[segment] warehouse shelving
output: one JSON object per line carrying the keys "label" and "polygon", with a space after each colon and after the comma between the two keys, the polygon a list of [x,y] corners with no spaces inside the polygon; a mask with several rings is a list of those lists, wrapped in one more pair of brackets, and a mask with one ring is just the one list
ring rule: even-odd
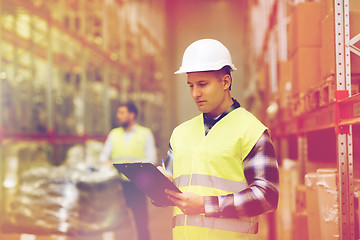
{"label": "warehouse shelving", "polygon": [[[355,230],[359,226],[355,226],[354,185],[354,162],[353,127],[360,125],[360,92],[353,93],[352,88],[350,56],[350,51],[357,55],[352,57],[360,57],[360,52],[356,45],[360,38],[360,33],[350,40],[349,27],[350,29],[349,14],[349,0],[333,0],[333,15],[335,39],[335,54],[336,68],[335,75],[330,77],[331,81],[329,86],[333,89],[325,88],[321,88],[311,92],[311,99],[292,99],[293,103],[292,109],[280,109],[278,115],[278,119],[273,121],[271,129],[276,141],[279,141],[280,153],[284,155],[290,155],[289,150],[285,150],[295,146],[288,146],[295,143],[289,143],[289,137],[295,136],[297,140],[296,148],[298,162],[300,165],[300,183],[304,181],[304,176],[307,171],[305,165],[309,162],[309,158],[316,151],[320,151],[323,155],[328,154],[328,156],[320,156],[326,159],[327,166],[337,167],[338,177],[339,229],[340,239],[345,240],[355,239]],[[319,97],[325,94],[328,101],[319,103]],[[336,148],[336,153],[330,153],[332,146]],[[319,149],[313,150],[315,146],[325,148],[324,150]],[[322,146],[320,145],[328,144],[328,146]]]}
{"label": "warehouse shelving", "polygon": [[[146,89],[140,81],[141,73],[138,69],[142,56],[137,53],[135,57],[130,53],[126,53],[127,63],[123,62],[118,56],[123,54],[107,44],[99,45],[90,34],[94,31],[85,32],[85,29],[72,29],[69,20],[61,23],[63,17],[51,10],[51,4],[47,3],[43,6],[35,6],[36,2],[17,0],[3,2],[2,11],[9,11],[8,15],[14,17],[8,21],[7,27],[2,26],[0,35],[3,46],[9,46],[6,50],[11,52],[12,59],[7,59],[4,47],[1,52],[2,61],[13,64],[12,71],[16,71],[22,67],[19,57],[19,53],[31,59],[22,68],[29,72],[27,77],[33,79],[39,78],[38,71],[45,71],[45,76],[39,76],[48,79],[43,81],[43,88],[38,98],[42,98],[44,111],[40,113],[46,116],[42,120],[40,129],[35,126],[18,126],[9,119],[7,123],[3,120],[6,114],[1,115],[0,143],[5,140],[20,141],[43,141],[51,143],[82,143],[88,139],[104,140],[107,132],[112,126],[114,121],[110,112],[114,112],[115,103],[130,98],[142,104],[146,102],[148,108],[161,107],[163,96],[161,83],[152,81],[150,85],[153,89]],[[71,111],[63,101],[73,101],[75,96],[87,105],[81,109],[80,130],[74,129],[74,123],[71,129],[64,125],[66,115],[56,114],[57,111]],[[158,30],[160,26],[149,31],[146,26],[142,26],[140,31],[148,33],[142,36],[143,45],[150,46],[154,45],[152,54],[160,54],[163,44],[159,38],[155,39],[151,31]],[[91,4],[86,6],[88,16],[95,9],[99,14],[108,9],[102,10],[103,1],[95,1]],[[1,77],[3,93],[11,94],[4,84],[12,77],[3,64]],[[27,36],[20,35],[18,15],[26,15]],[[158,67],[154,56],[152,69],[148,69],[145,81],[152,78],[157,79]],[[107,43],[111,37],[104,26],[100,33]],[[76,15],[73,9],[66,11],[67,7],[75,7],[71,4],[58,11],[64,14],[73,11],[72,15]],[[85,24],[85,18],[80,26],[88,30],[90,23]],[[126,40],[130,45],[132,40],[128,37],[131,32],[127,30]],[[125,35],[119,39],[119,35],[115,34],[116,39],[111,40],[122,42]],[[64,83],[57,83],[54,87],[54,81],[58,81],[64,75]],[[40,62],[46,68],[40,69],[34,66]],[[139,120],[151,123],[158,122],[143,118]],[[138,41],[138,36],[132,33],[133,41]],[[73,4],[83,6],[84,0]],[[62,98],[62,102],[58,104],[56,98]],[[121,45],[121,51],[126,51],[126,47]],[[95,88],[102,89],[100,93],[94,91]],[[61,1],[56,4],[67,4],[66,1]],[[71,112],[69,117],[74,118],[75,113]],[[87,18],[80,12],[78,17]],[[99,112],[92,114],[93,110],[102,110]],[[57,119],[55,115],[60,115],[62,119]],[[6,124],[15,125],[9,128]],[[157,125],[156,133],[160,131]],[[98,68],[105,63],[105,67]],[[115,94],[118,100],[114,99]],[[89,9],[93,5],[94,9]],[[75,31],[80,30],[80,34]],[[149,51],[145,50],[143,54]]]}
{"label": "warehouse shelving", "polygon": [[[119,102],[133,100],[141,110],[138,117],[138,122],[150,127],[153,131],[157,144],[161,145],[167,130],[162,127],[168,123],[158,112],[163,112],[166,103],[164,93],[167,82],[163,81],[164,73],[163,65],[159,65],[159,59],[163,57],[165,43],[164,24],[150,25],[154,18],[162,21],[165,16],[163,12],[155,14],[147,2],[129,1],[96,1],[52,1],[0,0],[0,158],[0,215],[5,216],[9,202],[23,171],[40,166],[57,166],[64,163],[70,148],[79,147],[85,153],[98,151],[97,142],[104,142],[108,132],[116,123],[115,113]],[[18,179],[6,182],[9,171]],[[162,0],[150,6],[159,5],[160,12]],[[15,164],[13,171],[9,170],[11,163]],[[133,11],[127,11],[130,4]],[[139,15],[139,11],[148,11]],[[78,159],[85,163],[87,159]]]}

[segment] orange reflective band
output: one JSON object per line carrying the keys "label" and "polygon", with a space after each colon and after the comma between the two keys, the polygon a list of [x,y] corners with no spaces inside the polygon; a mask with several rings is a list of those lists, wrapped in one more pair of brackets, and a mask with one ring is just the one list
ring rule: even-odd
{"label": "orange reflective band", "polygon": [[183,226],[187,225],[215,229],[224,230],[243,233],[254,234],[258,233],[258,222],[253,222],[245,220],[237,219],[215,218],[211,217],[207,217],[203,215],[191,215],[187,216],[185,221],[185,215],[181,214],[182,215],[177,215],[173,217],[173,227],[178,226]]}
{"label": "orange reflective band", "polygon": [[189,186],[190,184],[190,178],[191,180],[191,185],[195,185],[199,186],[215,188],[230,192],[236,193],[241,191],[248,187],[248,184],[244,182],[240,182],[226,179],[214,176],[199,174],[193,174],[191,175],[182,175],[174,179],[174,182],[177,187]]}

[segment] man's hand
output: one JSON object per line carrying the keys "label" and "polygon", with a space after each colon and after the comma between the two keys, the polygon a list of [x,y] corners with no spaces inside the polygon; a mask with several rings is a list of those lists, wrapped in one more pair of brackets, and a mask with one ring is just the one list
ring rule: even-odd
{"label": "man's hand", "polygon": [[180,193],[170,190],[166,189],[165,191],[168,195],[168,199],[172,201],[176,206],[180,208],[182,212],[186,215],[195,215],[203,213],[205,213],[203,197],[199,195],[189,192]]}
{"label": "man's hand", "polygon": [[158,166],[157,169],[171,181],[173,180],[173,176],[166,173],[165,169],[161,166]]}
{"label": "man's hand", "polygon": [[113,166],[113,162],[109,160],[107,160],[102,163],[103,164],[107,166],[111,166],[112,167]]}

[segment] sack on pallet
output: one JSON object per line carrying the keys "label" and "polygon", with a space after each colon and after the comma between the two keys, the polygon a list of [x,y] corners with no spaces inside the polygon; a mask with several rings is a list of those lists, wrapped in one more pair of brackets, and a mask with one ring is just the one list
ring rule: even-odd
{"label": "sack on pallet", "polygon": [[63,234],[79,236],[85,235],[117,228],[123,224],[132,221],[132,217],[126,207],[118,177],[111,170],[89,168],[85,170],[73,168],[66,166],[52,167],[33,168],[27,171],[23,172],[19,188],[12,202],[10,211],[6,213],[3,231],[10,232],[41,234]]}

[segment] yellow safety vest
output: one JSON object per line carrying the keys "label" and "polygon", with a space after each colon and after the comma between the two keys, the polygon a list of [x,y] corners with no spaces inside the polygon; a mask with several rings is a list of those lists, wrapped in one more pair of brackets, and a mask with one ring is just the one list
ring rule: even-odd
{"label": "yellow safety vest", "polygon": [[[248,187],[243,169],[242,162],[249,153],[263,133],[267,128],[254,116],[243,108],[237,108],[228,114],[213,126],[206,137],[202,114],[184,123],[175,128],[171,137],[170,142],[174,153],[173,174],[175,184],[184,192],[191,192],[203,196],[217,196],[240,192]],[[241,218],[243,219],[205,217],[205,215],[184,215],[179,208],[175,207],[173,221],[173,240],[205,239],[209,240],[222,239],[256,239],[258,225],[257,218]]]}
{"label": "yellow safety vest", "polygon": [[[121,127],[113,129],[110,133],[112,138],[112,144],[113,142],[111,158],[114,163],[125,163],[136,162],[137,159],[141,159],[145,158],[146,139],[150,133],[150,129],[139,125],[137,125],[135,130],[128,142],[125,142],[125,130]],[[123,175],[121,175],[121,178],[126,181],[130,181]]]}

